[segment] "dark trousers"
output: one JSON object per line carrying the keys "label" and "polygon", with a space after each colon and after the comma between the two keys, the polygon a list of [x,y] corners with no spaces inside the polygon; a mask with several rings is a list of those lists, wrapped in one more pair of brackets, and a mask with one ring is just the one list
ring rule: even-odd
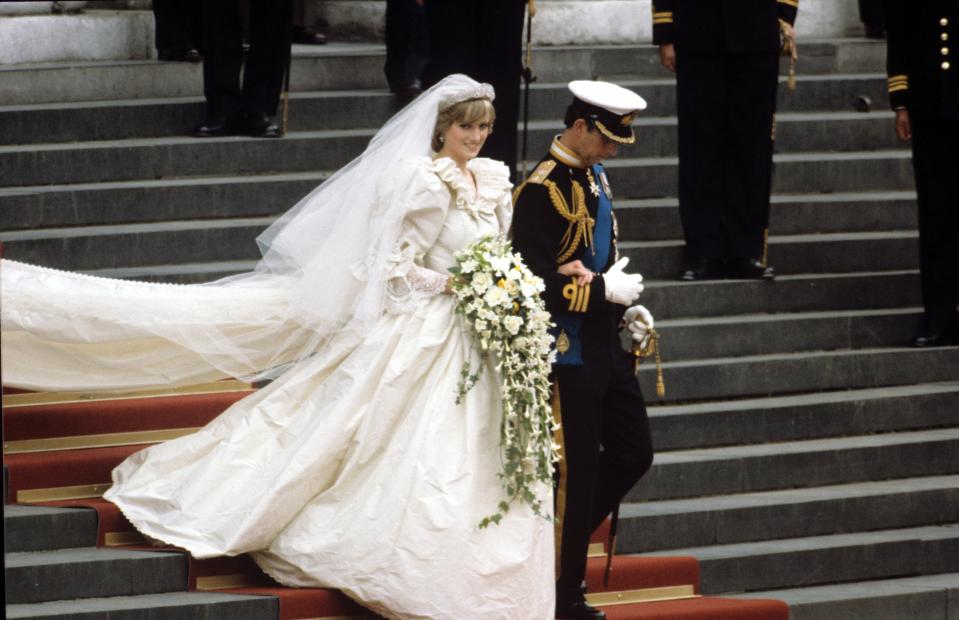
{"label": "dark trousers", "polygon": [[488,139],[481,155],[507,163],[514,178],[517,158],[517,131],[519,115],[519,99],[522,64],[522,35],[526,2],[522,0],[426,0],[425,5],[430,51],[430,58],[424,77],[425,86],[430,86],[451,73],[464,73],[479,81],[489,83],[494,87],[496,96],[494,106],[497,115],[494,130]]}
{"label": "dark trousers", "polygon": [[860,19],[864,24],[868,24],[879,27],[884,27],[885,22],[883,0],[858,0]]}
{"label": "dark trousers", "polygon": [[764,231],[768,224],[772,172],[773,130],[778,74],[778,56],[773,53],[738,54],[710,53],[677,53],[677,92],[679,155],[679,190],[680,212],[686,244],[686,260],[734,258],[759,258],[763,253]]}
{"label": "dark trousers", "polygon": [[386,61],[384,67],[384,72],[391,90],[399,91],[409,86],[421,78],[429,58],[429,49],[424,8],[414,0],[386,0]]}
{"label": "dark trousers", "polygon": [[927,329],[956,329],[956,307],[959,302],[959,173],[959,120],[928,120],[918,117],[912,119],[913,140],[913,161],[918,199],[919,226],[920,276]]}
{"label": "dark trousers", "polygon": [[201,29],[200,4],[192,0],[153,0],[152,6],[155,20],[155,47],[160,52],[168,52],[177,53],[200,47]]}
{"label": "dark trousers", "polygon": [[[292,0],[251,0],[249,10],[249,50],[244,61],[243,44],[243,24],[239,0],[202,0],[203,75],[208,117],[224,116],[236,117],[244,113],[275,116],[291,47]],[[243,72],[241,85],[241,67]]]}
{"label": "dark trousers", "polygon": [[564,512],[556,515],[562,529],[562,540],[558,558],[557,595],[561,602],[578,597],[580,584],[585,577],[586,558],[590,535],[603,521],[652,464],[653,450],[648,419],[642,394],[628,358],[621,350],[623,358],[604,369],[599,363],[587,366],[554,366],[554,379],[558,385],[564,443],[564,463],[565,475],[560,477],[557,497],[564,492]]}

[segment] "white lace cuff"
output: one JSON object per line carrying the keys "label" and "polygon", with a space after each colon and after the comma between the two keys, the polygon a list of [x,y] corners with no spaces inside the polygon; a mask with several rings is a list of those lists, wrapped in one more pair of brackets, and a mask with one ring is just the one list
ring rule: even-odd
{"label": "white lace cuff", "polygon": [[418,265],[412,264],[404,276],[390,278],[387,284],[387,310],[392,313],[405,313],[411,311],[419,300],[444,293],[449,276]]}

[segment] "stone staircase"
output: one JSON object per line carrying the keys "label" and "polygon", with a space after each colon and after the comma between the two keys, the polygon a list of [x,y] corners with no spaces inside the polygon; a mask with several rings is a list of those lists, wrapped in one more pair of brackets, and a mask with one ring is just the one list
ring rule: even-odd
{"label": "stone staircase", "polygon": [[[650,46],[556,47],[536,51],[529,153],[535,161],[560,127],[567,79],[599,76],[634,88],[650,102],[649,112],[637,122],[638,144],[609,163],[624,250],[648,279],[643,301],[658,318],[667,391],[665,401],[655,403],[652,366],[641,369],[658,452],[654,468],[623,504],[619,553],[695,557],[700,561],[702,593],[777,598],[789,603],[793,619],[954,619],[959,603],[959,347],[912,351],[901,347],[917,327],[920,315],[914,195],[909,154],[894,139],[885,97],[882,44],[838,39],[804,44],[797,91],[781,90],[769,260],[781,274],[775,283],[736,281],[677,283],[682,244],[676,200],[674,88]],[[395,107],[382,81],[382,48],[366,44],[333,44],[295,50],[290,134],[278,142],[231,137],[199,140],[184,136],[202,114],[199,67],[138,61],[0,67],[6,105],[0,107],[0,236],[6,257],[104,275],[184,282],[207,280],[248,268],[257,257],[253,236],[359,150]],[[14,575],[25,604],[43,552],[57,570],[93,550],[51,551],[94,544],[78,541],[35,549],[7,548],[7,585]],[[184,607],[179,618],[202,617],[204,605],[235,605],[220,617],[271,617],[259,606],[270,598],[220,600],[227,595],[203,593],[150,594],[148,589],[135,594]],[[103,560],[142,585],[132,566],[183,562],[182,556],[139,558],[139,551],[99,549]],[[133,595],[119,582],[106,589],[63,589],[63,598]],[[7,506],[7,533],[20,512],[38,509]],[[856,97],[873,102],[869,112],[854,111]],[[44,604],[77,610],[78,602]],[[109,580],[92,576],[83,585]]]}

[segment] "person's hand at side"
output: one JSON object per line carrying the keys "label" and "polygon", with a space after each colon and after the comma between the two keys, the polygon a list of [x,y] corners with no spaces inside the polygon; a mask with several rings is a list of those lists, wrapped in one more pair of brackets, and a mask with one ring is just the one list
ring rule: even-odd
{"label": "person's hand at side", "polygon": [[672,72],[676,72],[676,54],[674,44],[670,43],[659,45],[660,60],[663,67]]}
{"label": "person's hand at side", "polygon": [[623,319],[626,327],[629,331],[632,339],[635,345],[642,348],[646,346],[650,335],[650,331],[654,325],[654,320],[652,315],[647,308],[641,305],[635,305],[627,309]]}
{"label": "person's hand at side", "polygon": [[911,123],[908,111],[906,108],[897,108],[895,111],[895,129],[898,139],[902,142],[907,142],[912,139]]}
{"label": "person's hand at side", "polygon": [[642,282],[643,278],[641,274],[635,274],[625,273],[624,270],[629,261],[628,257],[623,257],[618,261],[603,275],[605,286],[605,297],[610,302],[628,306],[636,300],[644,289]]}

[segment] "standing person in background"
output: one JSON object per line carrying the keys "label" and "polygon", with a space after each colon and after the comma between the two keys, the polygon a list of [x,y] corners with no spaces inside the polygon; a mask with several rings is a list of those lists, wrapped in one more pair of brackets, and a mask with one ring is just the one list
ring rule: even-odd
{"label": "standing person in background", "polygon": [[203,59],[198,50],[201,33],[200,5],[190,0],[153,0],[152,7],[155,20],[155,44],[160,61],[170,61],[198,62]]}
{"label": "standing person in background", "polygon": [[490,83],[496,90],[496,128],[487,141],[482,155],[506,163],[514,180],[517,161],[517,129],[519,117],[519,100],[522,65],[522,47],[523,19],[527,0],[425,0],[424,6],[430,50],[430,54],[424,77],[425,86],[430,86],[449,74],[464,73],[479,81]]}
{"label": "standing person in background", "polygon": [[919,4],[902,0],[886,0],[888,30],[887,65],[890,103],[896,114],[895,127],[898,138],[905,143],[911,139],[919,218],[919,262],[924,311],[924,325],[912,345],[922,347],[958,344],[959,334],[956,312],[959,301],[959,146],[959,47],[959,0],[927,0]]}
{"label": "standing person in background", "polygon": [[765,260],[769,213],[781,29],[791,37],[799,0],[655,0],[653,7],[653,42],[659,45],[662,65],[677,74],[677,100],[679,156],[679,206],[686,244],[681,280],[700,280],[726,277],[771,280],[776,276]]}
{"label": "standing person in background", "polygon": [[386,59],[384,70],[390,90],[402,102],[413,100],[422,90],[421,77],[429,59],[429,45],[423,4],[425,0],[387,0],[385,33],[386,43]]}
{"label": "standing person in background", "polygon": [[243,25],[240,0],[204,0],[202,4],[203,78],[207,109],[205,121],[193,130],[193,135],[200,137],[231,135],[250,135],[256,137],[274,138],[282,136],[282,130],[271,118],[276,115],[291,47],[292,0],[251,0],[249,4],[249,49],[244,58],[243,45]]}
{"label": "standing person in background", "polygon": [[617,260],[615,215],[612,206],[612,190],[600,161],[616,156],[618,146],[635,142],[631,122],[647,104],[639,95],[609,82],[575,81],[568,85],[574,97],[565,114],[565,131],[554,139],[548,153],[514,195],[513,243],[532,271],[545,280],[544,302],[557,326],[556,343],[557,358],[553,368],[553,413],[562,419],[556,440],[562,447],[562,458],[558,466],[556,496],[557,559],[556,582],[556,619],[601,620],[606,614],[586,603],[584,582],[589,538],[652,464],[653,450],[645,403],[634,372],[633,357],[622,348],[618,329],[624,324],[641,344],[654,320],[644,306],[633,305],[643,289],[641,275],[624,272],[628,259]]}

